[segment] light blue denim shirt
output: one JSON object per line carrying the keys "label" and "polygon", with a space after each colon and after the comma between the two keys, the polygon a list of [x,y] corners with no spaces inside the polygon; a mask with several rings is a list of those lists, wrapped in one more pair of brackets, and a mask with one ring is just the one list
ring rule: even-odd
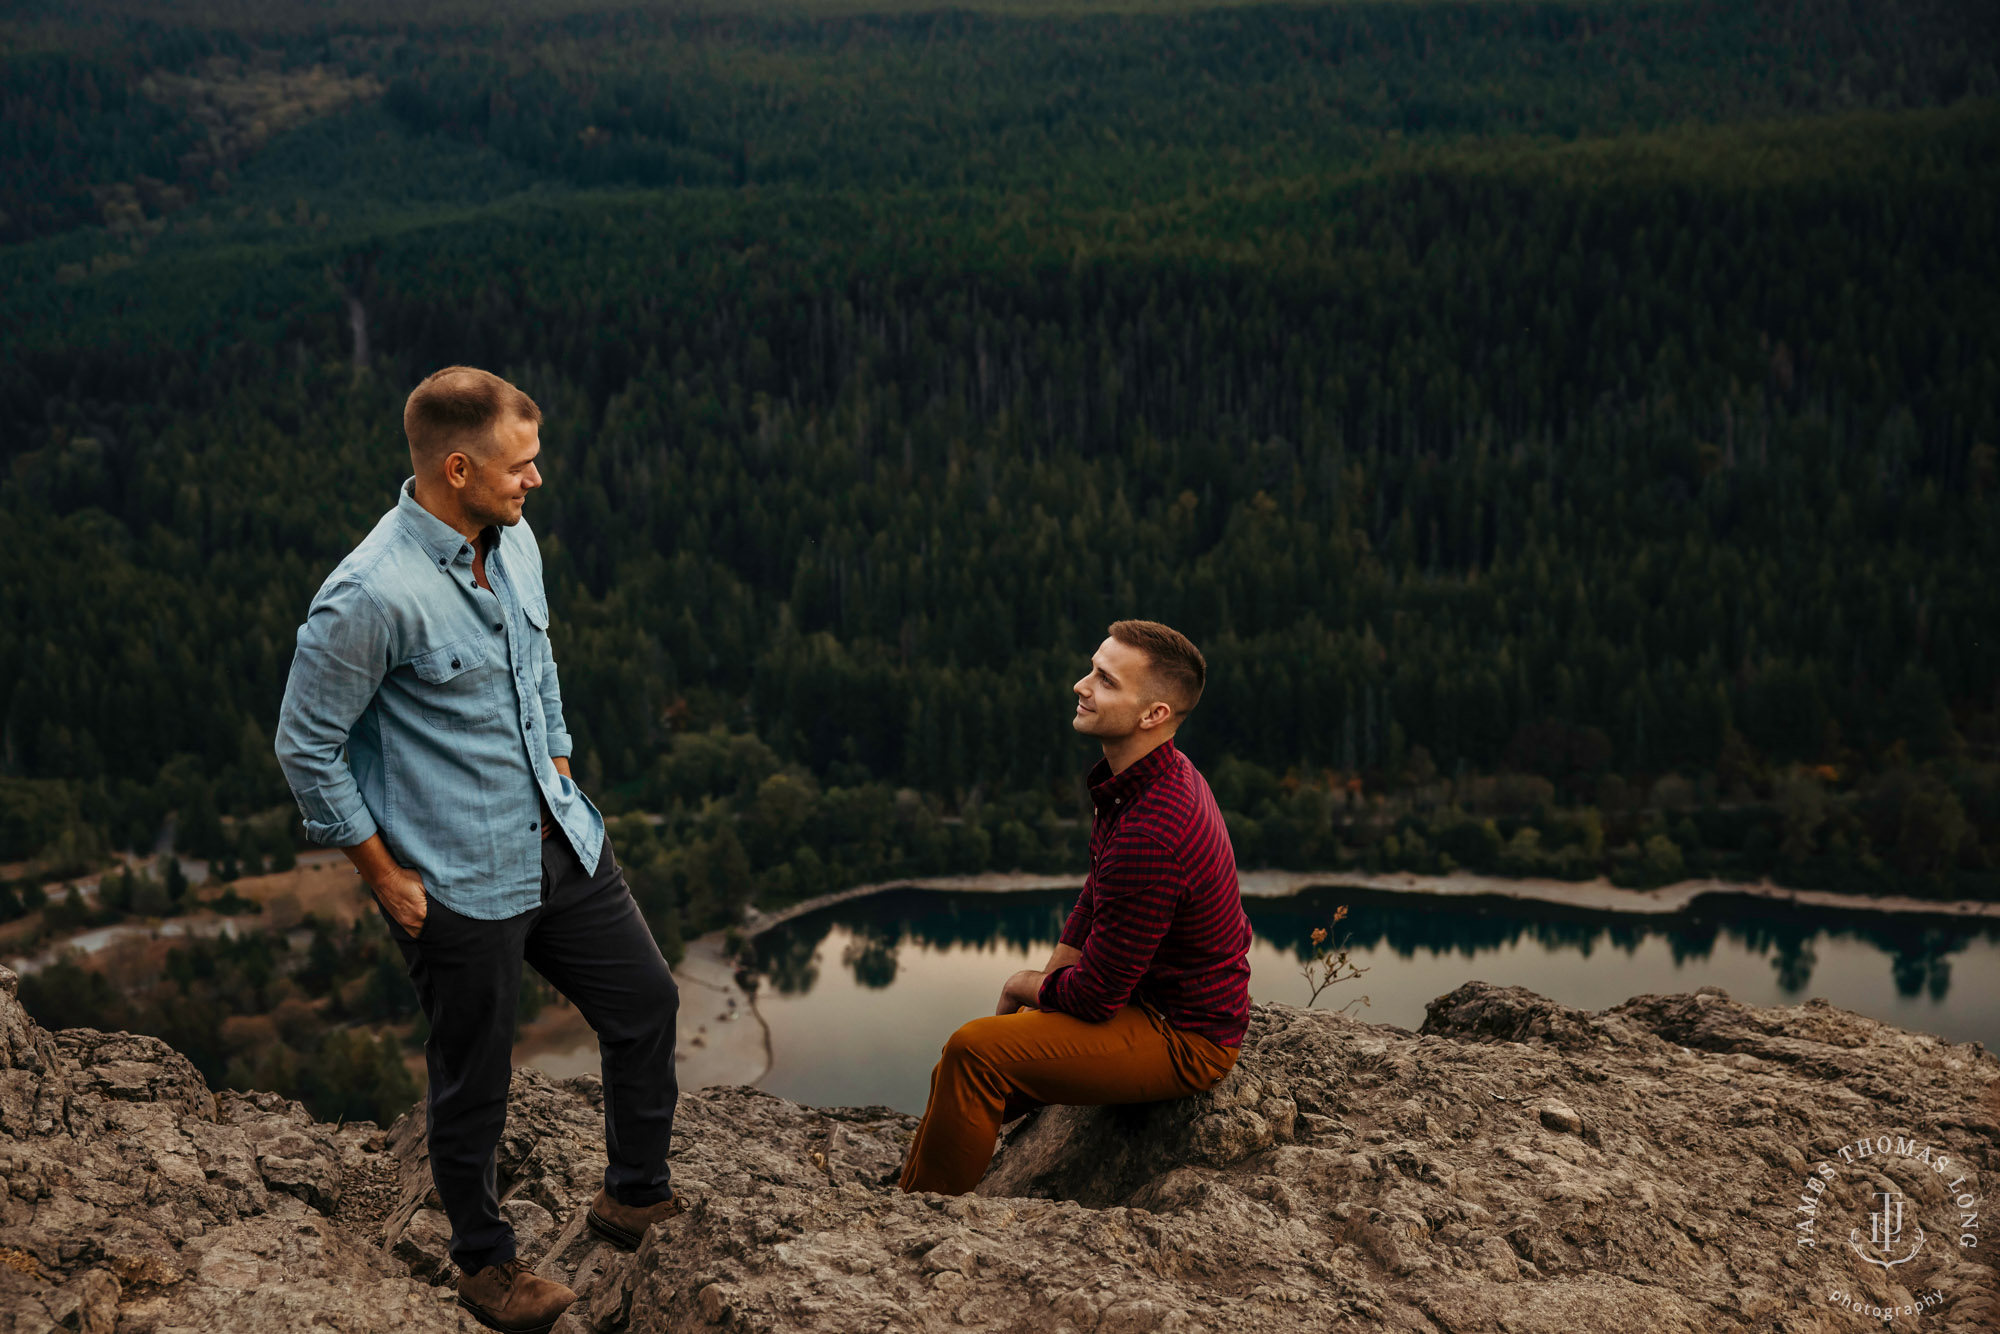
{"label": "light blue denim shirt", "polygon": [[472,547],[458,532],[417,504],[410,478],[393,508],[325,580],[300,627],[276,734],[275,751],[314,842],[348,848],[379,832],[398,861],[418,872],[429,895],[463,916],[499,920],[540,904],[540,800],[546,804],[586,868],[597,866],[605,835],[601,813],[551,761],[572,752],[548,637],[549,613],[539,550],[527,522],[503,528],[484,564],[491,592],[474,582]]}

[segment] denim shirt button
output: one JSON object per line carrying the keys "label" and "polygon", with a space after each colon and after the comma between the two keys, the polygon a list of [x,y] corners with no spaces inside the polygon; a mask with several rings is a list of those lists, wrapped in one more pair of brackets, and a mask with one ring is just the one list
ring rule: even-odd
{"label": "denim shirt button", "polygon": [[454,658],[451,662],[451,667],[457,669],[461,667],[461,662],[458,658]]}

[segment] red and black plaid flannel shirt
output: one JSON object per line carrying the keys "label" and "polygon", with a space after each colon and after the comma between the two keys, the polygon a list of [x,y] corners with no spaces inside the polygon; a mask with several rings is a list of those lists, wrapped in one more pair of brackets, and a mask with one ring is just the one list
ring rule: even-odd
{"label": "red and black plaid flannel shirt", "polygon": [[1050,972],[1040,989],[1038,1006],[1094,1022],[1106,1021],[1137,995],[1151,1004],[1174,1026],[1225,1046],[1239,1046],[1248,1025],[1250,925],[1242,907],[1232,845],[1209,786],[1171,740],[1114,777],[1101,760],[1087,777],[1095,809],[1090,849],[1091,872],[1059,940],[1082,951],[1079,963]]}

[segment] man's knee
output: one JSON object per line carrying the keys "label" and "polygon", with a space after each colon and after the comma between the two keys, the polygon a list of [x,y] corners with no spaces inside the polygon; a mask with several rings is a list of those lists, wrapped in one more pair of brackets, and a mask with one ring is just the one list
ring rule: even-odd
{"label": "man's knee", "polygon": [[673,1043],[677,1030],[680,993],[677,982],[663,961],[648,979],[627,1023],[628,1031],[641,1041]]}
{"label": "man's knee", "polygon": [[947,1040],[943,1049],[944,1060],[951,1063],[962,1064],[975,1059],[984,1061],[989,1059],[992,1044],[1002,1024],[999,1016],[988,1016],[962,1024]]}
{"label": "man's knee", "polygon": [[621,1002],[615,1010],[592,1019],[602,1041],[624,1049],[636,1044],[673,1043],[677,1030],[680,995],[678,984],[662,962],[656,969],[650,970],[634,990],[629,1002]]}

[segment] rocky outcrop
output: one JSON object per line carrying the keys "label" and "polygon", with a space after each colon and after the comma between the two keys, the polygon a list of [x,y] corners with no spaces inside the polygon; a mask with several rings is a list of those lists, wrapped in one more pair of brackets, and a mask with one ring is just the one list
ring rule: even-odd
{"label": "rocky outcrop", "polygon": [[[1258,1006],[1236,1071],[1207,1096],[1141,1108],[1047,1109],[1013,1128],[975,1196],[951,1200],[880,1192],[866,1180],[902,1132],[889,1117],[850,1122],[747,1094],[724,1125],[755,1125],[751,1144],[735,1148],[696,1122],[683,1174],[704,1187],[704,1207],[603,1273],[591,1301],[595,1329],[1144,1331],[1672,1331],[1853,1329],[1860,1307],[1917,1307],[1898,1319],[1957,1334],[2000,1327],[2000,1299],[1984,1234],[1961,1248],[1956,1189],[1982,1193],[2000,1165],[2000,1062],[1979,1048],[1909,1033],[1818,1003],[1787,1009],[1746,1008],[1718,991],[1643,997],[1593,1016],[1521,990],[1470,983],[1433,1003],[1421,1033],[1280,1006]],[[1866,1262],[1845,1245],[1852,1226],[1867,1240],[1871,1191],[1894,1186],[1930,1238],[1914,1259],[1890,1268]],[[1904,1141],[1851,1164],[1839,1150],[1879,1135]],[[1814,1231],[1801,1234],[1801,1196],[1814,1204]]]}
{"label": "rocky outcrop", "polygon": [[[1419,1033],[1322,1012],[1259,1005],[1235,1072],[1206,1096],[1131,1108],[1048,1108],[1011,1126],[978,1193],[958,1199],[903,1195],[890,1184],[915,1121],[886,1108],[813,1109],[740,1087],[684,1094],[673,1151],[677,1182],[695,1205],[627,1255],[596,1242],[582,1222],[603,1165],[600,1084],[517,1072],[500,1167],[506,1203],[530,1259],[583,1294],[559,1331],[944,1331],[1146,1334],[1150,1331],[1634,1331],[1832,1331],[1888,1323],[1960,1334],[2000,1327],[1984,1197],[2000,1166],[2000,1060],[1978,1047],[1905,1032],[1820,1003],[1759,1010],[1716,991],[1640,998],[1592,1015],[1518,989],[1470,983],[1434,1002]],[[442,1300],[444,1224],[431,1193],[420,1108],[389,1129],[322,1126],[277,1098],[211,1094],[182,1059],[148,1038],[35,1029],[12,1000],[0,987],[0,1140],[10,1192],[0,1224],[0,1330],[455,1329],[459,1318]],[[1890,1250],[1873,1243],[1869,1213],[1900,1196],[1904,1229]]]}
{"label": "rocky outcrop", "polygon": [[0,1206],[0,1332],[34,1334],[60,1329],[87,1334],[179,1334],[197,1331],[459,1329],[456,1310],[364,1235],[339,1220],[346,1183],[365,1184],[368,1160],[385,1159],[375,1127],[316,1125],[300,1105],[268,1095],[213,1094],[187,1060],[156,1039],[80,1029],[49,1035],[31,1022],[15,998],[16,976],[0,969],[0,1169],[7,1188]]}

